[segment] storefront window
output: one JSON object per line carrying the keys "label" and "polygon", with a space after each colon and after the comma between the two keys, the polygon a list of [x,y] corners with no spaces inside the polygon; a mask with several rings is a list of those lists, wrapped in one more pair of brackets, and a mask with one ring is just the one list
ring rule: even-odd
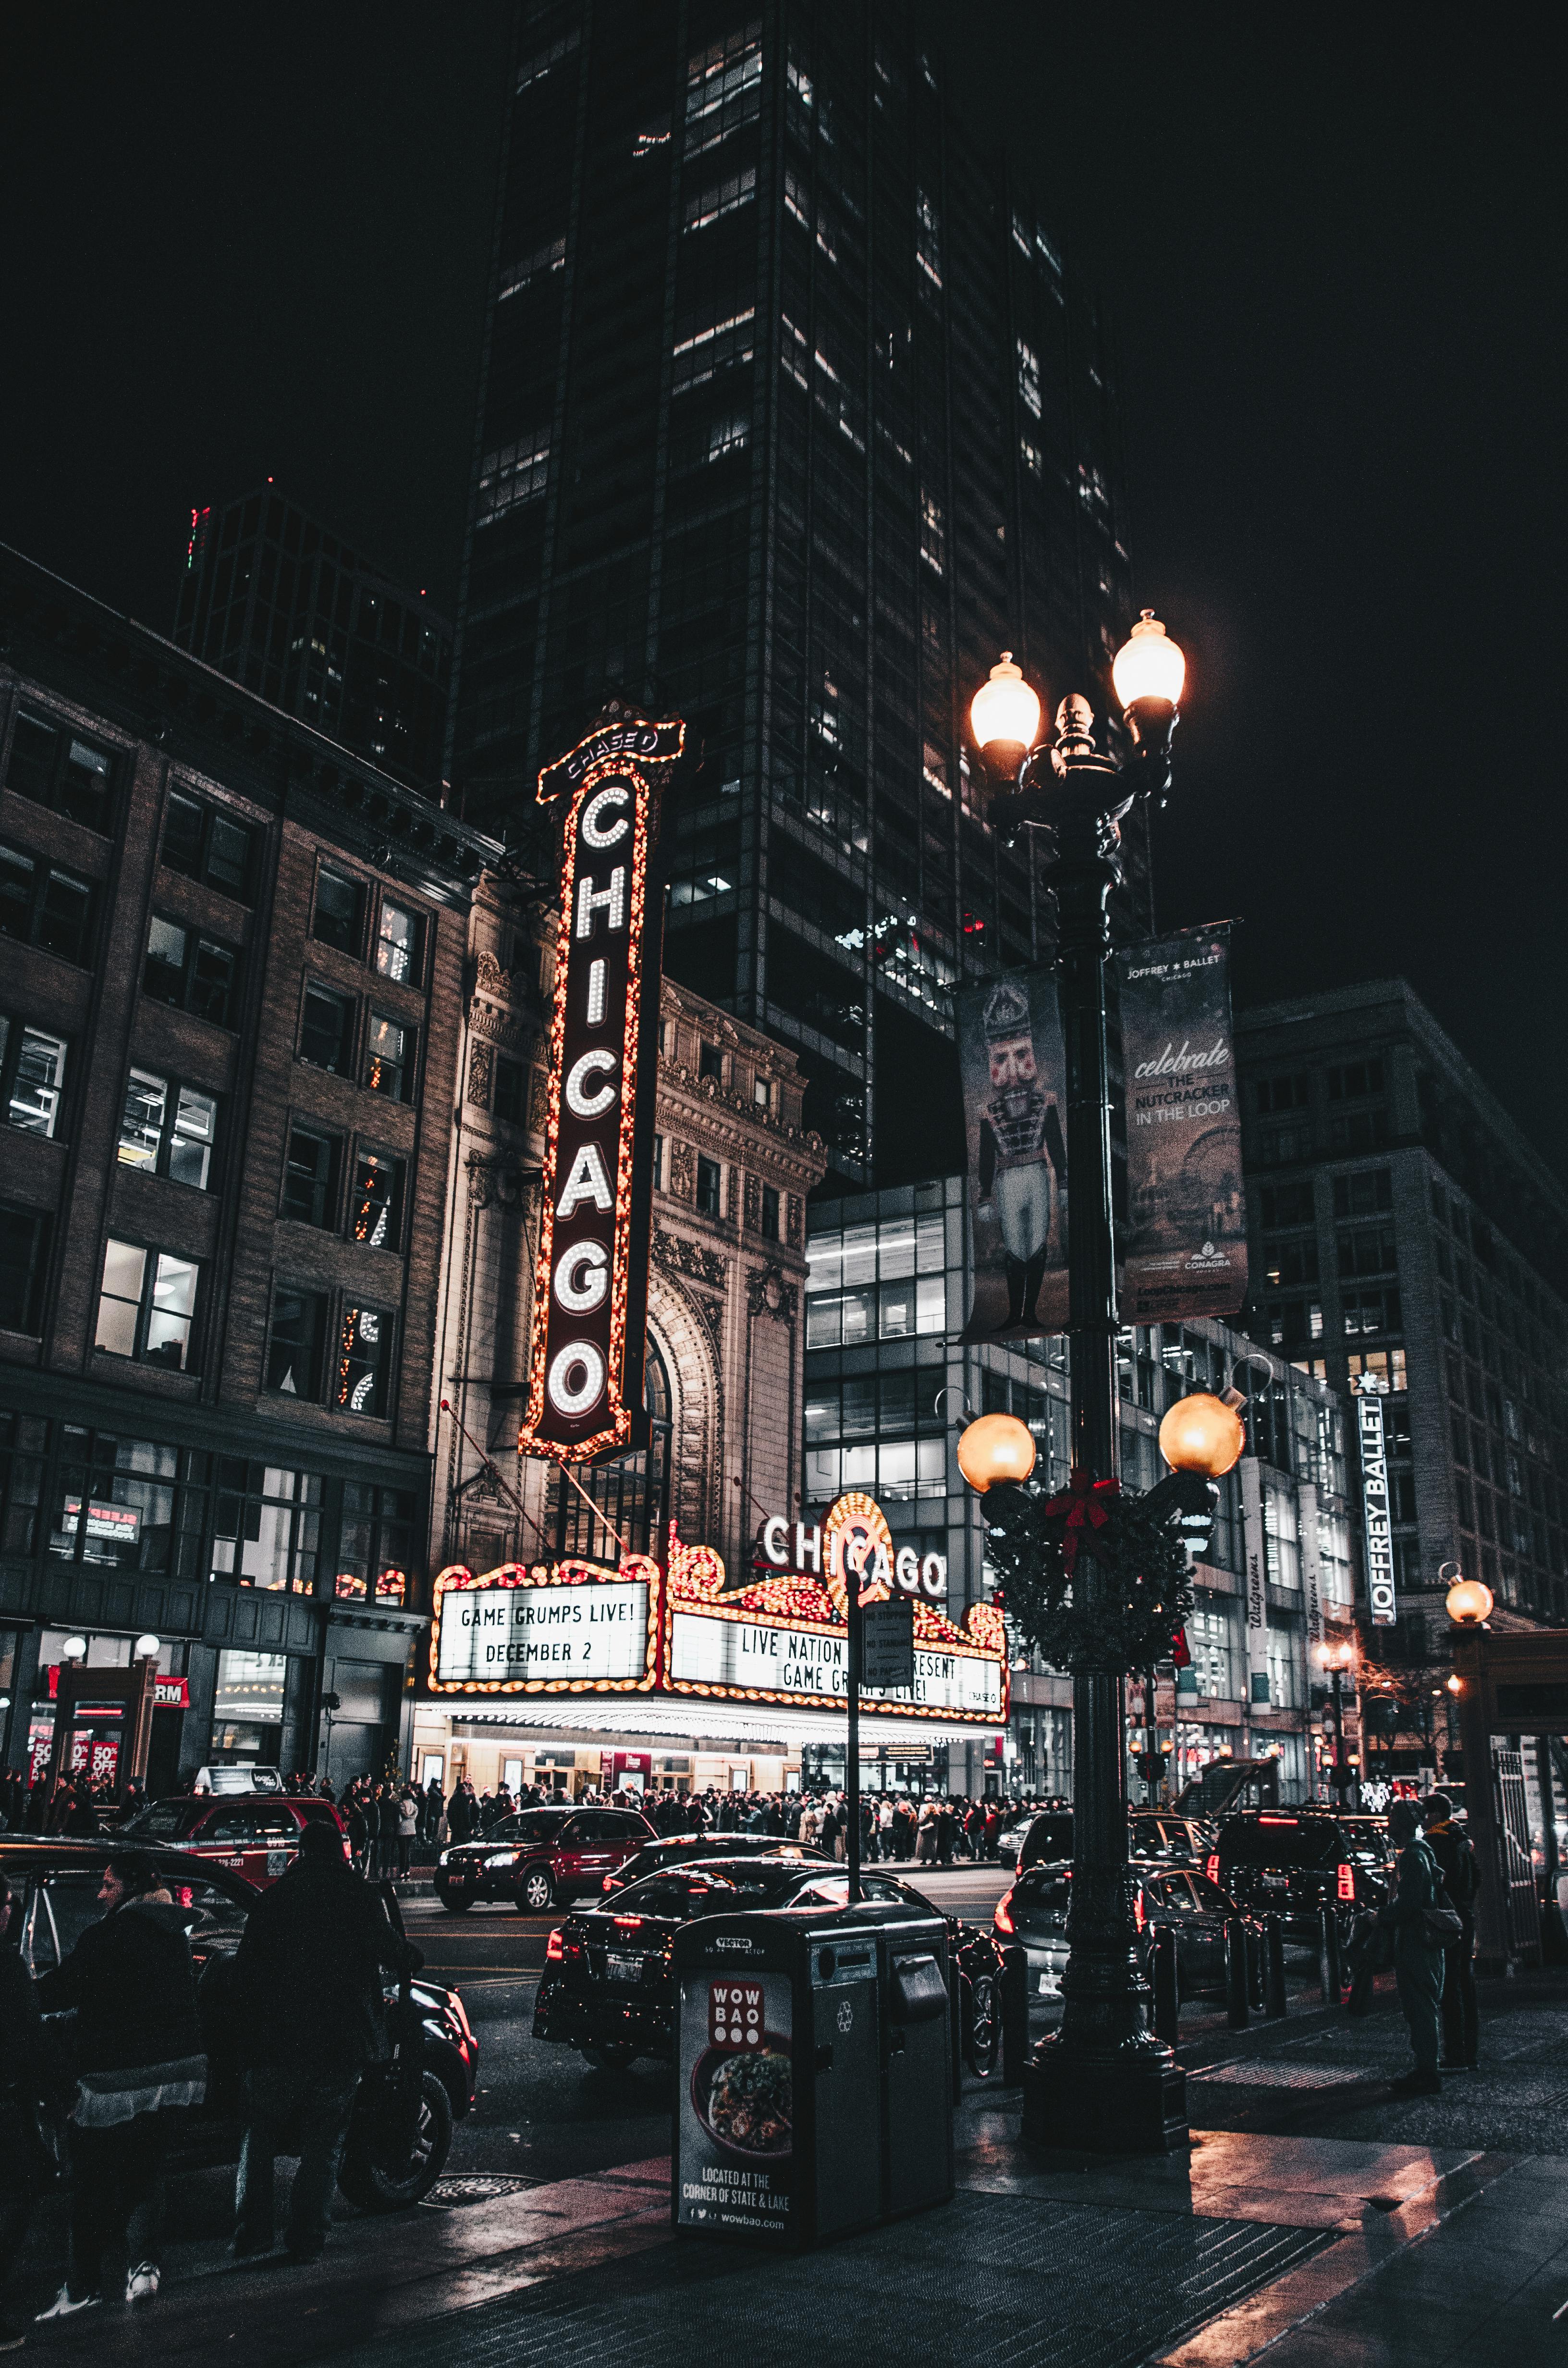
{"label": "storefront window", "polygon": [[214,1763],[232,1764],[253,1760],[274,1765],[279,1760],[289,1661],[286,1655],[225,1650],[219,1655],[210,1757]]}
{"label": "storefront window", "polygon": [[322,1482],[318,1475],[222,1456],[216,1460],[216,1488],[211,1576],[235,1577],[244,1586],[312,1595],[316,1583]]}

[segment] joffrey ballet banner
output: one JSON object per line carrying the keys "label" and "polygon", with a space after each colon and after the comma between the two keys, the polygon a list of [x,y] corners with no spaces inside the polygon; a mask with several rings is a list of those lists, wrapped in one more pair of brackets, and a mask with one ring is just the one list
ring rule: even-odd
{"label": "joffrey ballet banner", "polygon": [[1241,1308],[1248,1283],[1239,1100],[1231,1017],[1228,930],[1219,928],[1130,949],[1118,955],[1126,1118],[1128,1221],[1122,1241],[1121,1321],[1144,1324],[1197,1315],[1224,1316]]}
{"label": "joffrey ballet banner", "polygon": [[1055,982],[1049,969],[1016,972],[962,992],[955,1003],[965,1114],[973,1241],[974,1291],[964,1338],[1020,1338],[1065,1330],[1068,1310],[1066,1258],[1067,1156],[1064,1138],[1065,1066]]}

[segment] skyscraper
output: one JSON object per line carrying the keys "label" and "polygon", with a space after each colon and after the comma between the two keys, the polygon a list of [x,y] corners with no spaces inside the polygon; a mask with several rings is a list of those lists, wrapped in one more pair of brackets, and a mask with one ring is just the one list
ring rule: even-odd
{"label": "skyscraper", "polygon": [[410,786],[439,791],[451,647],[451,626],[431,609],[423,593],[394,584],[333,532],[280,494],[268,484],[218,509],[194,510],[174,631],[176,643]]}
{"label": "skyscraper", "polygon": [[[525,835],[534,775],[613,694],[684,714],[699,752],[671,798],[672,882],[665,960],[673,976],[796,1049],[810,1079],[805,1116],[829,1144],[829,1191],[943,1172],[962,1159],[949,994],[959,981],[1039,956],[1051,927],[1031,850],[1001,847],[962,750],[967,699],[1007,646],[1049,700],[1101,684],[1131,609],[1113,375],[1096,302],[1040,221],[1032,198],[974,146],[946,95],[940,11],[779,0],[524,0],[504,156],[461,595],[449,770],[472,821]],[[1130,849],[1129,926],[1146,909],[1147,864],[1139,830]]]}

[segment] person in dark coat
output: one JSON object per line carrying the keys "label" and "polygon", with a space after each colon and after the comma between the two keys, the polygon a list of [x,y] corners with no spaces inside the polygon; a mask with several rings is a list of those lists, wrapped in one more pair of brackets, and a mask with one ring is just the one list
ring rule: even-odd
{"label": "person in dark coat", "polygon": [[1436,1857],[1421,1836],[1421,1816],[1412,1802],[1403,1799],[1392,1802],[1388,1814],[1388,1835],[1398,1850],[1396,1896],[1381,1912],[1381,1920],[1392,1928],[1396,1982],[1401,2007],[1409,2027],[1415,2058],[1413,2071],[1391,2083],[1391,2094],[1401,2098],[1440,2092],[1438,2038],[1444,1962],[1444,1947],[1426,1939],[1424,1919],[1428,1912],[1443,1906],[1442,1882]]}
{"label": "person in dark coat", "polygon": [[1445,1948],[1442,1998],[1443,2069],[1475,2069],[1478,2062],[1478,2006],[1473,1967],[1475,1939],[1475,1904],[1480,1885],[1479,1865],[1469,1836],[1454,1826],[1452,1800],[1447,1793],[1435,1790],[1424,1803],[1425,1839],[1438,1865],[1448,1903],[1460,1918],[1461,1936]]}
{"label": "person in dark coat", "polygon": [[421,1807],[420,1840],[427,1847],[436,1843],[445,1805],[439,1780],[433,1774],[425,1789]]}
{"label": "person in dark coat", "polygon": [[0,2349],[16,2349],[25,2339],[25,2322],[10,2314],[4,2302],[5,2287],[22,2246],[38,2197],[51,2166],[37,2128],[36,2109],[51,2098],[51,2079],[41,2020],[32,1982],[18,1950],[20,1906],[0,1874]]}
{"label": "person in dark coat", "polygon": [[325,2242],[333,2191],[362,2071],[390,2055],[382,1996],[382,1971],[412,1969],[424,1960],[394,1933],[373,1890],[344,1860],[339,1834],[326,1824],[305,1827],[294,1864],[252,1907],[234,1963],[233,1985],[237,2020],[244,2031],[245,2123],[237,2177],[235,2252],[244,2258],[270,2250],[274,2242],[274,2162],[287,2129],[298,2124],[301,2141],[284,2241],[291,2260],[314,2260]]}
{"label": "person in dark coat", "polygon": [[477,1806],[471,1784],[464,1778],[456,1785],[447,1805],[449,1838],[452,1844],[465,1843],[472,1838],[477,1821]]}
{"label": "person in dark coat", "polygon": [[36,1995],[42,2012],[75,2011],[76,2097],[72,2111],[73,2205],[68,2280],[43,2319],[62,2318],[101,2303],[101,2260],[111,2243],[124,2238],[128,2261],[126,2301],[149,2303],[158,2292],[164,2167],[171,2111],[204,2100],[207,2066],[198,2023],[187,1911],[174,1906],[151,1861],[139,1851],[117,1851],[108,1860],[98,1896],[106,1914],[85,1930],[63,1963],[39,1977]]}

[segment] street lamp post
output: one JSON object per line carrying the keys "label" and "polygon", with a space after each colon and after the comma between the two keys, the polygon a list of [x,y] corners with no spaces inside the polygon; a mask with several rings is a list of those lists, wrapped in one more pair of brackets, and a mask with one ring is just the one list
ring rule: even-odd
{"label": "street lamp post", "polygon": [[[1058,926],[1056,967],[1067,1073],[1069,1341],[1072,1463],[1096,1481],[1118,1474],[1115,1350],[1118,1318],[1114,1251],[1105,967],[1110,951],[1109,894],[1120,878],[1120,824],[1140,793],[1165,797],[1185,661],[1147,610],[1112,666],[1131,753],[1124,766],[1096,749],[1090,702],[1074,693],[1060,702],[1054,744],[1038,740],[1041,704],[1007,653],[971,702],[972,731],[995,787],[993,818],[1005,834],[1033,826],[1048,831]],[[1060,2030],[1041,2042],[1025,2073],[1023,2135],[1038,2143],[1108,2151],[1159,2151],[1186,2141],[1185,2078],[1172,2051],[1150,2031],[1150,1991],[1139,1970],[1126,1880],[1128,1852],[1123,1671],[1100,1668],[1074,1673],[1074,1870]],[[1076,1582],[1098,1597],[1108,1584],[1092,1556],[1081,1558]]]}
{"label": "street lamp post", "polygon": [[1319,1648],[1319,1660],[1329,1675],[1335,1734],[1334,1787],[1337,1806],[1345,1809],[1346,1793],[1352,1790],[1346,1760],[1343,1706],[1343,1679],[1346,1670],[1352,1666],[1355,1658],[1355,1648],[1346,1642],[1324,1644]]}

